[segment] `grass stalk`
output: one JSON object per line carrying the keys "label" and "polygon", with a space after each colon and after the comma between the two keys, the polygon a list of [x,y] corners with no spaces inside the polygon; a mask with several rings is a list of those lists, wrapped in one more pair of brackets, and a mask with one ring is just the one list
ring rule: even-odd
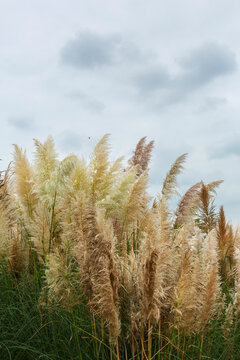
{"label": "grass stalk", "polygon": [[48,252],[50,253],[52,245],[52,243],[54,235],[54,228],[53,228],[55,213],[54,214],[55,210],[56,201],[57,191],[55,190],[54,194],[54,198],[51,210],[51,219],[49,233],[50,231],[49,246]]}
{"label": "grass stalk", "polygon": [[202,358],[202,356],[203,344],[204,334],[202,333],[200,338],[201,340],[200,349],[199,360],[203,359]]}

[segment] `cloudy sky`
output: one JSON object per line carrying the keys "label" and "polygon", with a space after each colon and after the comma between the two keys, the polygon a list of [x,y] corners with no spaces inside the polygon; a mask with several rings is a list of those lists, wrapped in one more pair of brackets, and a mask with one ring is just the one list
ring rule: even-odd
{"label": "cloudy sky", "polygon": [[179,177],[180,193],[200,180],[207,182],[224,178],[224,182],[218,190],[217,205],[224,203],[227,216],[235,222],[240,219],[240,107],[239,97],[240,85],[239,63],[240,59],[239,37],[240,29],[239,15],[240,3],[236,0],[167,0],[90,0],[86,1],[72,0],[10,0],[2,2],[0,17],[0,134],[2,169],[11,159],[13,150],[12,143],[25,147],[30,157],[33,150],[33,137],[43,142],[49,134],[53,135],[60,157],[73,152],[87,157],[96,143],[105,133],[111,133],[112,157],[124,155],[128,158],[140,138],[146,135],[148,140],[156,140],[152,161],[150,193],[154,194],[160,191],[163,178],[176,157],[186,152],[189,154],[184,173]]}

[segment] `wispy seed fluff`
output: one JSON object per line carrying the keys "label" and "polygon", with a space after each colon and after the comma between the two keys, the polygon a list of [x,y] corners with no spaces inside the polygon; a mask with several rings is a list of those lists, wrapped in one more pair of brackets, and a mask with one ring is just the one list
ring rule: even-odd
{"label": "wispy seed fluff", "polygon": [[96,312],[98,314],[107,322],[111,342],[116,342],[120,333],[119,304],[120,271],[115,251],[115,240],[111,220],[105,220],[104,213],[105,213],[104,209],[100,209],[94,210],[90,210],[86,219],[86,225],[88,228],[86,243],[85,272],[86,271],[85,277],[90,279],[85,279],[91,287],[91,291],[88,292],[90,304]]}

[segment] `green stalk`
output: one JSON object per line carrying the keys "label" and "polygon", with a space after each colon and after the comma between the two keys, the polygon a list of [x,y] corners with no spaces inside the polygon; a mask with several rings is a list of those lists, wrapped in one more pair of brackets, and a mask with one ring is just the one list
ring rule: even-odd
{"label": "green stalk", "polygon": [[72,316],[73,320],[74,328],[75,335],[77,342],[78,349],[79,355],[79,359],[82,360],[82,356],[80,343],[77,329],[75,317],[73,311],[73,309],[71,309]]}
{"label": "green stalk", "polygon": [[57,192],[55,189],[54,198],[54,199],[52,207],[51,221],[50,226],[50,232],[49,247],[49,253],[50,253],[53,237],[53,227],[54,217],[54,213],[56,201]]}

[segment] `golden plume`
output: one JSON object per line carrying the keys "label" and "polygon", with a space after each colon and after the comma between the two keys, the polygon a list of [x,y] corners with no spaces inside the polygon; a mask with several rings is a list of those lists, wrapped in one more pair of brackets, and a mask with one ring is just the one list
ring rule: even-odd
{"label": "golden plume", "polygon": [[140,176],[143,172],[147,170],[151,158],[151,154],[153,149],[154,143],[154,141],[150,141],[147,145],[146,142],[146,135],[145,137],[141,138],[137,144],[134,152],[132,157],[128,160],[129,168],[136,167],[137,171],[137,176]]}
{"label": "golden plume", "polygon": [[167,174],[163,184],[162,190],[161,192],[162,194],[165,198],[167,201],[172,196],[175,191],[177,184],[177,175],[182,171],[184,162],[186,161],[187,154],[185,153],[177,158],[176,160]]}
{"label": "golden plume", "polygon": [[17,195],[25,211],[27,217],[32,218],[34,211],[36,205],[38,200],[35,192],[34,191],[34,173],[32,168],[28,161],[25,150],[24,152],[16,145],[14,145],[14,172],[15,184]]}

